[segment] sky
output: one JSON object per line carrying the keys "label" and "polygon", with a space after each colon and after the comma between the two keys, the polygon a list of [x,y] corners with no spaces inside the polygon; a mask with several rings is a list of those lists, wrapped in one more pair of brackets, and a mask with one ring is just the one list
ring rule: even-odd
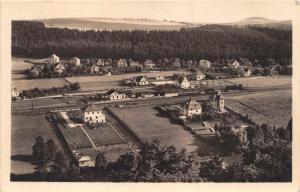
{"label": "sky", "polygon": [[259,0],[249,1],[242,0],[236,1],[217,1],[213,0],[207,1],[80,1],[73,2],[63,1],[55,1],[36,2],[11,2],[8,6],[15,10],[12,15],[13,19],[39,19],[52,18],[93,17],[116,18],[143,18],[159,20],[169,20],[199,23],[214,23],[233,22],[241,20],[248,17],[264,17],[276,20],[285,20],[292,19],[293,7],[292,1],[280,0],[282,1],[257,1]]}

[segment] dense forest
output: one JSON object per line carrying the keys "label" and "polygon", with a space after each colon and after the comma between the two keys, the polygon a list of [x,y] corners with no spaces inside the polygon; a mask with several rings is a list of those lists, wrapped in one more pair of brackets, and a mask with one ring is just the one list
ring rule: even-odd
{"label": "dense forest", "polygon": [[178,57],[182,59],[208,59],[212,60],[228,58],[236,58],[245,57],[251,60],[271,58],[275,59],[287,58],[291,58],[292,52],[292,31],[289,29],[279,29],[253,26],[239,27],[216,25],[206,25],[198,28],[186,29],[182,29],[179,31],[95,31],[91,30],[87,31],[83,31],[72,29],[46,28],[43,23],[30,21],[12,21],[12,52],[13,56],[31,57],[41,58],[46,57],[53,53],[66,58],[76,56],[82,58],[96,57],[105,58],[130,58],[140,61],[149,58],[155,61],[161,58],[171,58]]}

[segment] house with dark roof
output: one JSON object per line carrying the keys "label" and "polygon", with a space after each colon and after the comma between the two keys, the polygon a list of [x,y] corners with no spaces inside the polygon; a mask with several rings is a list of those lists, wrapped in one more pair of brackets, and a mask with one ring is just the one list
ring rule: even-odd
{"label": "house with dark roof", "polygon": [[198,70],[192,74],[191,77],[192,80],[199,81],[205,79],[205,75],[202,71]]}
{"label": "house with dark roof", "polygon": [[190,117],[191,117],[195,115],[200,115],[202,112],[202,105],[198,102],[196,100],[190,99],[186,102],[184,109],[184,115],[189,118]]}

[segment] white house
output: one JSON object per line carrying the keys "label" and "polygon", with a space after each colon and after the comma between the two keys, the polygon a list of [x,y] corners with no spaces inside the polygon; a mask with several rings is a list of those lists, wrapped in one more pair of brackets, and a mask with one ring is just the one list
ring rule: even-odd
{"label": "white house", "polygon": [[93,105],[89,105],[82,109],[82,118],[83,122],[92,124],[95,123],[101,123],[106,122],[106,119],[104,114],[103,113],[101,108],[97,106]]}
{"label": "white house", "polygon": [[55,66],[54,71],[60,74],[64,72],[65,70],[66,69],[64,64],[60,63],[59,63]]}
{"label": "white house", "polygon": [[191,77],[192,80],[199,81],[205,79],[205,74],[201,72],[203,71],[198,70],[192,74]]}
{"label": "white house", "polygon": [[102,59],[98,59],[98,60],[96,65],[101,67],[105,66],[105,61]]}
{"label": "white house", "polygon": [[142,86],[150,84],[149,83],[149,81],[145,78],[147,77],[141,76],[140,76],[133,77],[133,81],[132,79],[133,84],[137,86]]}
{"label": "white house", "polygon": [[80,59],[76,57],[74,57],[69,60],[69,64],[73,65],[74,66],[79,66],[80,64]]}
{"label": "white house", "polygon": [[125,68],[128,67],[127,60],[125,59],[119,59],[117,63],[117,67],[121,68]]}
{"label": "white house", "polygon": [[93,73],[91,74],[95,73],[99,73],[100,69],[100,67],[96,65],[94,65],[90,67],[90,73]]}
{"label": "white house", "polygon": [[211,64],[212,63],[208,60],[200,60],[199,63],[199,67],[208,69],[209,67],[210,69]]}
{"label": "white house", "polygon": [[190,86],[190,84],[188,80],[185,76],[181,76],[176,80],[175,81],[175,86],[176,86],[183,89],[188,89]]}
{"label": "white house", "polygon": [[241,66],[240,68],[239,66],[238,73],[239,75],[245,77],[250,77],[252,73],[252,70],[250,68]]}
{"label": "white house", "polygon": [[85,156],[81,156],[78,160],[78,163],[79,167],[93,167],[95,166],[95,162],[92,160],[90,156],[84,155]]}
{"label": "white house", "polygon": [[107,92],[104,96],[106,99],[111,100],[118,100],[126,98],[126,95],[124,93],[120,93],[112,89],[111,90]]}
{"label": "white house", "polygon": [[156,67],[156,65],[152,60],[148,59],[144,62],[144,67],[148,69],[151,69]]}
{"label": "white house", "polygon": [[240,63],[236,60],[232,60],[234,61],[229,61],[227,64],[227,65],[229,68],[238,69],[240,67]]}
{"label": "white house", "polygon": [[60,58],[54,54],[53,54],[47,58],[46,61],[47,63],[52,64],[56,64],[60,62]]}
{"label": "white house", "polygon": [[195,101],[197,100],[189,99],[185,105],[184,110],[184,115],[188,117],[192,117],[192,116],[201,114],[202,112],[202,106],[199,102]]}
{"label": "white house", "polygon": [[179,58],[176,58],[173,63],[173,68],[180,68],[181,66],[181,62]]}

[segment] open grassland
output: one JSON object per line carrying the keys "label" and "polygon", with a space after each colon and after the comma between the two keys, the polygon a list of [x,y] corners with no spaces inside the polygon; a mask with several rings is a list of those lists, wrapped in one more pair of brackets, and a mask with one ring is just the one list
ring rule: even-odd
{"label": "open grassland", "polygon": [[[149,141],[158,140],[164,145],[168,146],[172,145],[178,149],[185,149],[189,151],[197,151],[206,156],[210,152],[214,150],[211,146],[197,138],[193,136],[190,132],[186,130],[180,125],[170,122],[169,118],[161,115],[158,111],[151,107],[139,107],[137,108],[122,108],[124,109],[116,108],[110,108],[120,119],[125,121],[125,122],[139,138],[145,141]],[[122,117],[124,113],[124,118]]]}
{"label": "open grassland", "polygon": [[225,99],[225,105],[236,112],[243,114],[247,114],[250,117],[256,122],[260,124],[265,123],[279,127],[286,127],[288,122],[292,116],[292,90],[279,90],[277,91],[271,91],[240,96],[237,96],[230,99]]}
{"label": "open grassland", "polygon": [[42,136],[45,140],[52,139],[57,145],[62,152],[62,148],[58,139],[55,132],[55,128],[49,123],[45,117],[45,114],[32,114],[28,115],[12,115],[11,136],[11,173],[22,174],[31,173],[35,171],[33,166],[30,161],[32,152],[32,147],[35,141],[35,137]]}

